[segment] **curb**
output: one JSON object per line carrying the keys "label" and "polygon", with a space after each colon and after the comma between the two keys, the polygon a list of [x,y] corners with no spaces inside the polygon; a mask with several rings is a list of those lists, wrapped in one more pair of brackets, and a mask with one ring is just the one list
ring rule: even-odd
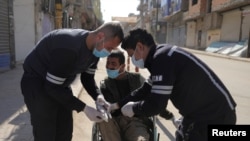
{"label": "curb", "polygon": [[250,62],[250,58],[237,57],[233,56],[226,55],[222,54],[215,53],[202,51],[193,49],[187,48],[182,47],[183,49],[193,53],[201,54],[204,55],[218,57],[228,59],[239,61],[248,62]]}

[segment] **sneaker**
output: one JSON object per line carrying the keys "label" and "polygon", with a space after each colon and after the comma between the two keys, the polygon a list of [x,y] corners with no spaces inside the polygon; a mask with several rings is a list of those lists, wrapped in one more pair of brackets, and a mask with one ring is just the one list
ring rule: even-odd
{"label": "sneaker", "polygon": [[168,120],[172,119],[174,115],[173,114],[173,113],[167,110],[163,110],[165,111],[162,111],[159,115],[167,120]]}

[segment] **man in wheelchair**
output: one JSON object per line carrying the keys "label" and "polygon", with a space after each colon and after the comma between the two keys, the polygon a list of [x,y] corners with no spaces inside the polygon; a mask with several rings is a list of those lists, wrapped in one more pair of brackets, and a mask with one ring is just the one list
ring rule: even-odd
{"label": "man in wheelchair", "polygon": [[[119,101],[134,90],[140,87],[143,83],[145,78],[138,73],[125,71],[125,57],[122,51],[117,50],[112,52],[107,58],[106,67],[108,77],[101,81],[100,85],[101,91],[104,97],[108,102],[113,103]],[[100,131],[101,135],[103,141],[148,141],[150,137],[149,128],[149,117],[134,117],[130,118],[122,115],[120,109],[115,111],[111,112],[112,118],[107,120],[108,122],[103,121],[103,122],[97,124]]]}

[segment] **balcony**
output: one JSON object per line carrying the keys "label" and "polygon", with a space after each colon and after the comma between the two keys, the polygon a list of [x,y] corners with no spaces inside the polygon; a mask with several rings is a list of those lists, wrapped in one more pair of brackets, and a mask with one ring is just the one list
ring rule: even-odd
{"label": "balcony", "polygon": [[212,8],[212,12],[221,12],[229,10],[243,6],[250,4],[250,1],[248,0],[228,0],[225,2],[221,2],[218,0],[214,0],[213,3]]}
{"label": "balcony", "polygon": [[187,11],[188,12],[184,12],[183,15],[183,20],[186,21],[187,21],[199,18],[200,16],[201,18],[201,14],[199,13],[192,13],[191,15],[191,13]]}
{"label": "balcony", "polygon": [[222,17],[221,15],[216,12],[211,12],[213,13],[210,13],[206,15],[204,20],[206,21],[204,22],[206,27],[206,29],[216,29],[221,27]]}

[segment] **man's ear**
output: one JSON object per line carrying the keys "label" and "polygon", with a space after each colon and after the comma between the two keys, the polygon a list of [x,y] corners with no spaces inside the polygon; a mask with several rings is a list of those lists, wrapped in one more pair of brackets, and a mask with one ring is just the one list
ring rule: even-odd
{"label": "man's ear", "polygon": [[144,50],[144,46],[141,42],[137,42],[136,47],[141,50]]}
{"label": "man's ear", "polygon": [[125,70],[126,65],[124,64],[121,65],[122,70]]}
{"label": "man's ear", "polygon": [[99,41],[103,39],[104,39],[105,35],[103,32],[98,32],[96,36],[97,41]]}

